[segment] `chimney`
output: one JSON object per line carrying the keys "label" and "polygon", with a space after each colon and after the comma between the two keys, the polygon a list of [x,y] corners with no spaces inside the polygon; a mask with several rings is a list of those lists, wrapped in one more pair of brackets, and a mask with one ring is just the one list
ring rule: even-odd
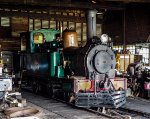
{"label": "chimney", "polygon": [[89,10],[87,14],[87,36],[88,40],[92,38],[94,37],[92,36],[96,36],[96,18],[97,10]]}

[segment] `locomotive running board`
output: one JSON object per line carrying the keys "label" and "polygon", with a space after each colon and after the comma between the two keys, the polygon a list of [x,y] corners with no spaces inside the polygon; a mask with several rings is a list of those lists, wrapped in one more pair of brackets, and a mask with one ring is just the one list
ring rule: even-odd
{"label": "locomotive running board", "polygon": [[106,91],[99,91],[101,92],[97,92],[96,95],[93,93],[76,93],[75,105],[79,107],[102,107],[107,106],[112,107],[112,106],[116,108],[117,108],[123,105],[124,103],[125,105],[126,99],[126,92],[124,91],[116,91],[112,92]]}

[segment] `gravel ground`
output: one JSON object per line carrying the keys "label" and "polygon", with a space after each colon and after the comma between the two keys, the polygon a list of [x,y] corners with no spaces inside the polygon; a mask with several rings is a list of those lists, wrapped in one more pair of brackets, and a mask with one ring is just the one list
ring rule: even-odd
{"label": "gravel ground", "polygon": [[109,119],[105,117],[100,115],[99,116],[93,113],[88,112],[84,110],[82,110],[69,106],[66,104],[56,101],[52,99],[50,99],[37,95],[27,92],[22,92],[23,97],[27,99],[29,107],[30,106],[35,107],[40,110],[40,112],[37,116],[41,119]]}
{"label": "gravel ground", "polygon": [[[37,95],[34,94],[29,92],[23,91],[22,94],[23,98],[27,99],[27,106],[35,108],[39,110],[39,111],[40,112],[33,116],[35,116],[39,119],[109,119],[105,117],[100,115],[99,116],[93,113],[87,112],[86,110],[82,110],[68,105],[57,101],[52,99],[47,98],[43,96]],[[148,119],[148,118],[136,115],[137,114],[131,114],[132,119]],[[126,107],[129,103],[133,105],[133,101],[130,99],[128,99],[128,101],[126,105],[125,105]],[[6,119],[1,117],[3,114],[1,111],[0,115],[0,119]],[[140,109],[144,110],[144,107],[140,107]],[[144,102],[144,106],[146,102],[145,101],[141,103],[143,104]],[[146,109],[149,107],[147,104]],[[140,100],[136,100],[137,102]],[[138,105],[134,104],[137,105],[133,107],[135,107]],[[149,101],[148,103],[150,104]]]}

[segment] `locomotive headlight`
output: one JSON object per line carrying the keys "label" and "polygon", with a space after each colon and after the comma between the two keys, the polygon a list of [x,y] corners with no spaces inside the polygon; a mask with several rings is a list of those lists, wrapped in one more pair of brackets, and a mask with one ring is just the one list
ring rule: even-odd
{"label": "locomotive headlight", "polygon": [[109,39],[108,35],[106,34],[102,34],[100,38],[102,43],[107,43]]}

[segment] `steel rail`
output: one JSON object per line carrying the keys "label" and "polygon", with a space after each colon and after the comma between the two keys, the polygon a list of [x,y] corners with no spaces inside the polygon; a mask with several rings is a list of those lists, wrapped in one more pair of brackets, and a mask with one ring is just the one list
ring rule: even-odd
{"label": "steel rail", "polygon": [[[82,107],[75,106],[73,103],[67,102],[67,101],[56,98],[52,97],[54,98],[50,98],[52,99],[62,103],[64,103],[75,108],[87,111],[93,113],[97,114],[98,115],[104,116],[111,119],[128,119],[130,115],[135,115],[144,117],[149,118],[150,118],[150,113],[143,112],[136,110],[135,110],[128,108],[122,107],[115,109],[117,108],[112,108],[108,107],[108,108],[106,107],[105,109],[109,111],[107,112],[110,112],[117,115],[117,116],[106,114],[99,111],[98,112],[98,108],[96,109],[94,109]],[[33,92],[27,89],[24,89],[24,91],[27,91],[31,93]],[[42,107],[42,106],[35,104],[36,105],[46,110],[48,109]],[[63,116],[59,114],[58,114],[59,116]],[[63,118],[67,118],[68,117],[64,117],[64,115]],[[33,102],[29,101],[30,102],[34,104]],[[57,114],[56,112],[53,113],[56,113]]]}

